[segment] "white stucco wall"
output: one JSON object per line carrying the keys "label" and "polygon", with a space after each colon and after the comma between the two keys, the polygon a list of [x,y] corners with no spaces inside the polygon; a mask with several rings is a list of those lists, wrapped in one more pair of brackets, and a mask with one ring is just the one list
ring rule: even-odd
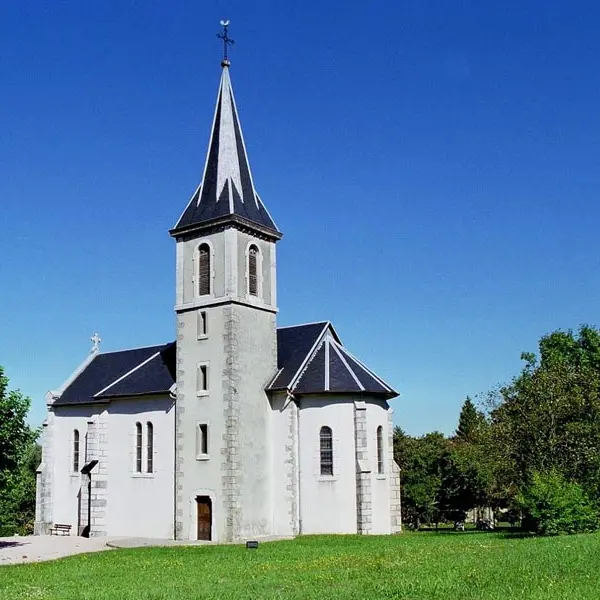
{"label": "white stucco wall", "polygon": [[[73,433],[76,428],[80,435],[80,451],[79,470],[86,464],[85,441],[89,421],[96,421],[100,418],[107,423],[106,439],[108,445],[99,447],[98,459],[107,467],[106,508],[106,531],[108,535],[170,538],[173,534],[173,509],[174,415],[173,400],[165,396],[112,400],[111,404],[55,407],[53,423],[52,508],[51,522],[72,525],[72,535],[76,535],[79,520],[78,509],[78,496],[82,482],[81,472],[73,472]],[[139,420],[143,425],[143,471],[147,470],[146,423],[152,421],[154,428],[154,470],[152,474],[135,474],[135,425]],[[99,469],[97,465],[92,472],[92,483],[97,476]]]}
{"label": "white stucco wall", "polygon": [[[326,533],[357,533],[356,492],[355,442],[354,433],[354,405],[351,397],[306,396],[300,399],[299,421],[300,491],[300,507],[301,533],[307,534]],[[332,429],[333,439],[334,476],[330,477],[320,475],[320,446],[319,433],[322,426],[328,426]]]}
{"label": "white stucco wall", "polygon": [[84,406],[72,406],[56,407],[53,425],[53,445],[52,452],[53,456],[52,475],[52,522],[72,525],[72,534],[77,534],[78,518],[78,498],[81,482],[81,474],[73,471],[73,437],[75,428],[80,432],[80,450],[79,469],[85,465],[85,438],[88,421],[104,410],[105,406],[98,406],[86,405]]}
{"label": "white stucco wall", "polygon": [[[138,536],[168,539],[173,537],[174,509],[174,401],[168,396],[112,400],[108,408],[108,479],[107,534],[118,536]],[[143,438],[142,451],[142,473],[136,473],[136,422],[142,423]],[[153,424],[153,473],[147,473],[147,422]]]}

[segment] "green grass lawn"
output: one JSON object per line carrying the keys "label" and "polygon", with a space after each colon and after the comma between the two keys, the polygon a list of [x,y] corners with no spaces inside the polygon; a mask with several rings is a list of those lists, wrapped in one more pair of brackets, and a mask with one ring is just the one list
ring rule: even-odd
{"label": "green grass lawn", "polygon": [[372,599],[386,598],[420,600],[506,600],[525,599],[548,600],[598,600],[600,596],[600,534],[552,538],[517,538],[495,533],[436,533],[432,532],[379,537],[339,536],[310,536],[288,541],[261,544],[258,550],[247,550],[242,546],[181,547],[120,550],[77,556],[46,563],[0,567],[0,600],[39,599],[175,599],[234,598],[269,599],[273,598]]}

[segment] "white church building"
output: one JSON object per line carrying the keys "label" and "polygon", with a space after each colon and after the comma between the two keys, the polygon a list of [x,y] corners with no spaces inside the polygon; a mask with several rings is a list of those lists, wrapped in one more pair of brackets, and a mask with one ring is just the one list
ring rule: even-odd
{"label": "white church building", "polygon": [[229,61],[225,58],[202,180],[171,233],[176,245],[176,340],[156,346],[102,353],[95,335],[93,350],[59,389],[47,393],[47,416],[43,428],[43,458],[37,474],[36,534],[47,534],[53,524],[71,525],[72,534],[91,536],[137,536],[168,539],[226,541],[323,533],[391,534],[401,530],[399,471],[393,459],[391,399],[398,393],[346,349],[330,321],[277,328],[276,243],[283,237],[255,189],[230,80]]}

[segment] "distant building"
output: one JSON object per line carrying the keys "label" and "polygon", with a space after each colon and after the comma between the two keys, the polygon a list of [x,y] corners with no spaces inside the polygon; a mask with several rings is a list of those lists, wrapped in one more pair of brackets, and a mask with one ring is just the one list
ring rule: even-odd
{"label": "distant building", "polygon": [[225,59],[202,181],[171,233],[176,243],[176,342],[101,354],[97,336],[91,353],[59,390],[47,394],[48,413],[43,432],[43,459],[37,476],[36,533],[45,534],[52,523],[68,523],[81,535],[144,536],[158,538],[230,540],[309,533],[393,533],[400,530],[399,469],[393,461],[391,400],[398,394],[345,348],[331,323],[323,322],[276,328],[276,243],[283,237],[255,189],[229,76],[229,62]]}

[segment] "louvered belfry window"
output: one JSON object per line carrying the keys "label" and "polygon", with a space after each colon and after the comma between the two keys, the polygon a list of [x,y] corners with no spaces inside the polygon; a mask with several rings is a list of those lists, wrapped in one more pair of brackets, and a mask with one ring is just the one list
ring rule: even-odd
{"label": "louvered belfry window", "polygon": [[258,249],[256,246],[252,245],[249,250],[248,263],[249,290],[249,294],[256,296],[258,295]]}
{"label": "louvered belfry window", "polygon": [[331,428],[327,426],[322,426],[320,432],[320,472],[322,476],[333,476],[333,447],[332,432]]}
{"label": "louvered belfry window", "polygon": [[378,426],[377,431],[377,456],[378,474],[384,474],[384,462],[383,439],[383,430],[382,426]]}
{"label": "louvered belfry window", "polygon": [[198,294],[201,296],[211,294],[210,286],[211,288],[210,273],[211,270],[210,265],[210,247],[206,244],[202,244],[198,250]]}

